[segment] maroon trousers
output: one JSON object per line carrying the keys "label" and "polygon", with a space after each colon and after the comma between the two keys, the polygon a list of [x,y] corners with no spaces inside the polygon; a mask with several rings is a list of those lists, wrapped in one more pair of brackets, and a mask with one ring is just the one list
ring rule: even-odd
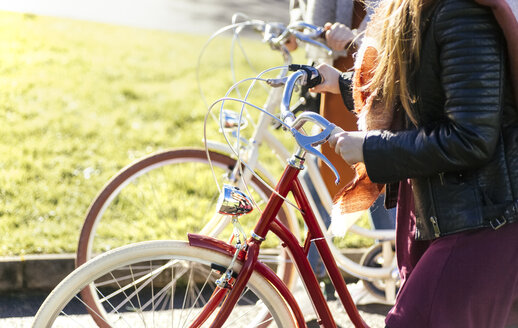
{"label": "maroon trousers", "polygon": [[386,318],[387,327],[393,328],[402,327],[436,327],[491,328],[506,327],[518,324],[518,224],[508,224],[497,230],[489,229],[478,229],[439,238],[433,241],[415,241],[413,237],[415,230],[415,220],[412,195],[409,183],[401,183],[398,203],[396,233],[396,249],[402,284],[395,305]]}

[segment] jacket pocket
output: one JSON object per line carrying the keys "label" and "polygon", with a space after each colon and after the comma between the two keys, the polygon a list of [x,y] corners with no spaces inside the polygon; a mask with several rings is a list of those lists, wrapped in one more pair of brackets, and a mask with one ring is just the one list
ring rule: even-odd
{"label": "jacket pocket", "polygon": [[430,179],[432,190],[431,196],[435,205],[438,225],[442,236],[456,232],[483,226],[483,215],[482,211],[483,199],[482,193],[476,182],[470,179],[467,179],[459,173],[448,173]]}

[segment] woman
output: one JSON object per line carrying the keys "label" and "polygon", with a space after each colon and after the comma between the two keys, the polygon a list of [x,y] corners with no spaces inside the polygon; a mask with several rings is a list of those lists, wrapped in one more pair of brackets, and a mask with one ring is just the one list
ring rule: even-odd
{"label": "woman", "polygon": [[[508,327],[518,324],[518,223],[518,141],[518,113],[512,91],[504,36],[490,9],[469,0],[383,0],[367,30],[368,44],[359,56],[357,69],[353,79],[355,108],[367,131],[346,132],[338,130],[330,139],[331,146],[350,164],[354,164],[358,172],[367,171],[348,191],[363,188],[369,192],[381,190],[381,186],[399,184],[398,195],[396,252],[403,282],[395,305],[386,318],[386,327]],[[348,99],[348,79],[330,66],[323,65],[318,68],[325,81],[314,91],[338,93]],[[379,187],[368,188],[370,183]]]}

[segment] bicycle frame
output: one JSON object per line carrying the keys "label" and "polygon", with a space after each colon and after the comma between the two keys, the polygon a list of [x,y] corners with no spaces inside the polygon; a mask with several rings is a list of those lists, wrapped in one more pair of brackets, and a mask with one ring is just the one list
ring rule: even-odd
{"label": "bicycle frame", "polygon": [[[209,302],[209,308],[205,308],[201,315],[206,318],[200,318],[198,322],[204,322],[220,302],[224,299],[224,303],[210,327],[219,327],[223,324],[234,307],[246,284],[253,270],[257,270],[271,281],[288,303],[299,326],[305,327],[303,316],[291,293],[281,280],[275,277],[264,268],[265,265],[258,261],[258,256],[260,245],[265,239],[269,231],[277,235],[289,252],[313,304],[319,323],[325,327],[337,327],[329,309],[316,277],[307,258],[310,244],[314,242],[322,258],[324,265],[344,307],[355,327],[367,327],[360,315],[349,292],[328,244],[313,212],[302,185],[297,177],[302,168],[294,162],[290,161],[276,187],[277,194],[273,193],[268,202],[247,243],[248,247],[238,258],[244,261],[243,266],[232,287],[228,293],[220,292],[213,294],[214,302]],[[276,217],[286,196],[291,192],[302,212],[303,219],[309,229],[304,244],[300,245],[297,239]],[[234,246],[208,237],[189,234],[189,241],[191,245],[210,249],[231,255],[237,251]]]}

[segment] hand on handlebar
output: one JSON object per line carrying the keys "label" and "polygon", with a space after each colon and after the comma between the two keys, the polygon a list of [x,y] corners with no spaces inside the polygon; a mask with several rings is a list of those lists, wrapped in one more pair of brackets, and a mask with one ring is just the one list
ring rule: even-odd
{"label": "hand on handlebar", "polygon": [[331,23],[325,23],[324,29],[326,30],[325,35],[326,43],[332,50],[336,51],[340,51],[344,50],[349,43],[351,43],[355,36],[354,32],[350,28],[343,24],[337,22],[333,24]]}
{"label": "hand on handlebar", "polygon": [[335,127],[330,136],[328,140],[330,146],[334,148],[335,152],[339,155],[350,165],[356,164],[356,163],[364,161],[363,154],[363,144],[366,133],[365,131],[345,131],[339,127]]}
{"label": "hand on handlebar", "polygon": [[[363,144],[366,133],[365,131],[345,131],[339,127],[334,127],[329,136],[328,143],[333,148],[338,155],[340,155],[350,166],[359,162],[363,162]],[[338,94],[340,91],[338,85],[338,78],[340,74],[340,71],[326,64],[323,64],[317,67],[320,76],[318,78],[314,78],[314,81],[323,81],[311,89],[324,91],[327,89],[331,90],[336,88]],[[315,68],[302,65],[290,65],[290,70],[297,70],[300,75],[304,71],[306,75],[314,75]],[[283,99],[283,106],[280,108],[289,108],[290,96],[285,99]],[[291,88],[288,88],[288,92],[289,96],[293,90],[293,82]],[[322,119],[322,116],[316,115]],[[330,123],[326,121],[328,125]]]}
{"label": "hand on handlebar", "polygon": [[292,34],[290,34],[284,44],[284,45],[289,52],[291,52],[295,51],[298,47],[298,45],[296,37]]}
{"label": "hand on handlebar", "polygon": [[327,92],[336,94],[340,94],[339,82],[338,82],[341,72],[335,68],[327,64],[322,64],[316,67],[319,72],[322,80],[320,84],[310,89],[310,91],[319,93],[323,92]]}

